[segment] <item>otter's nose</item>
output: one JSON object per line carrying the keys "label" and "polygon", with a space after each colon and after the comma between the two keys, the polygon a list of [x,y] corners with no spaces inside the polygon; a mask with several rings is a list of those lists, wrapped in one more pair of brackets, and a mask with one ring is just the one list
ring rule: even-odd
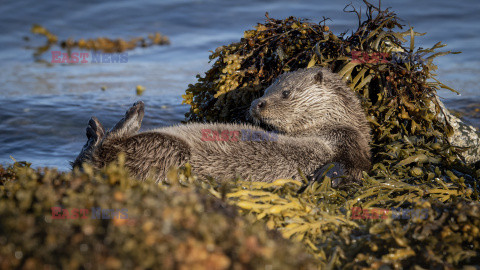
{"label": "otter's nose", "polygon": [[259,101],[257,104],[257,108],[260,109],[264,108],[266,105],[266,101]]}

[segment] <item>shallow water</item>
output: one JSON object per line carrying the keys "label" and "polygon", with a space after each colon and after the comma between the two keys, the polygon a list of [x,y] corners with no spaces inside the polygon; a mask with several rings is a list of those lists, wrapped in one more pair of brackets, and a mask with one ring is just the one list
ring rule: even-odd
{"label": "shallow water", "polygon": [[[74,3],[63,1],[26,1],[2,1],[0,8],[0,137],[0,164],[12,163],[11,156],[18,160],[27,160],[35,166],[50,166],[65,170],[85,142],[85,126],[91,116],[96,115],[106,127],[110,127],[121,118],[124,112],[135,100],[142,99],[147,106],[143,129],[178,123],[183,119],[188,107],[181,104],[181,96],[189,83],[196,82],[195,74],[207,71],[209,50],[239,40],[245,30],[250,29],[258,22],[263,22],[266,10],[274,18],[284,18],[290,15],[307,18],[316,23],[324,16],[332,19],[328,24],[336,34],[356,27],[357,19],[353,14],[343,13],[342,8],[351,1],[252,1],[182,1],[178,0],[162,1],[104,1],[100,4],[95,1],[85,1]],[[417,31],[428,34],[417,39],[421,46],[426,47],[441,41],[447,44],[446,50],[462,51],[462,54],[445,56],[437,59],[439,80],[462,92],[460,97],[445,91],[440,93],[449,107],[461,111],[475,111],[480,103],[479,81],[480,69],[480,53],[478,49],[480,42],[480,2],[472,0],[458,2],[445,0],[433,1],[382,1],[382,6],[389,6]],[[62,40],[71,37],[75,39],[104,37],[117,38],[145,37],[150,33],[158,31],[170,37],[171,45],[139,48],[128,52],[128,62],[112,64],[60,64],[50,65],[34,62],[32,47],[43,45],[45,38],[28,33],[33,23],[43,25]],[[473,113],[466,119],[476,126],[480,126],[480,118]],[[141,97],[136,96],[134,87],[139,84],[147,88]],[[57,47],[53,47],[41,56],[46,63],[51,61],[50,50],[61,50]],[[353,1],[357,6],[361,6],[360,1]],[[101,86],[107,86],[103,92]]]}

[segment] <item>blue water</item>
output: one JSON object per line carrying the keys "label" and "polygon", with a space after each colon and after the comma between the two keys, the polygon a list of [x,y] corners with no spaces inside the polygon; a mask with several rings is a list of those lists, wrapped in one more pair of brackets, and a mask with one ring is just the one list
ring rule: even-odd
{"label": "blue water", "polygon": [[[291,15],[310,19],[313,23],[320,21],[324,16],[332,19],[328,24],[336,34],[356,27],[357,19],[353,14],[343,13],[343,7],[351,1],[255,1],[251,0],[241,1],[202,0],[132,1],[42,1],[27,0],[23,1],[1,1],[0,9],[0,164],[12,163],[11,159],[31,161],[35,167],[50,166],[65,170],[85,142],[85,126],[90,116],[95,115],[108,127],[114,124],[134,101],[140,99],[147,103],[143,129],[178,123],[183,119],[188,107],[181,104],[181,96],[189,83],[195,83],[195,74],[205,72],[209,67],[208,59],[209,51],[219,46],[239,40],[245,30],[250,29],[259,22],[263,22],[267,10],[272,18],[284,18]],[[382,6],[389,6],[417,31],[428,32],[426,36],[418,38],[418,44],[426,48],[441,40],[448,45],[445,50],[462,51],[462,54],[445,56],[437,59],[439,79],[448,85],[461,91],[462,97],[443,91],[439,94],[446,99],[446,104],[455,109],[472,108],[480,102],[480,53],[478,49],[480,42],[480,4],[479,0],[449,1],[407,1],[382,1]],[[58,36],[60,40],[101,37],[120,38],[143,37],[157,31],[170,37],[171,45],[135,49],[128,52],[128,62],[111,64],[61,64],[49,65],[34,61],[32,47],[43,45],[45,41],[43,37],[30,34],[30,29],[33,23],[42,25]],[[140,84],[147,88],[141,97],[136,96],[135,87]],[[50,51],[61,49],[53,46],[41,58],[47,62],[51,61]],[[480,127],[480,118],[470,116],[470,122]],[[362,6],[361,1],[354,1],[355,6]]]}

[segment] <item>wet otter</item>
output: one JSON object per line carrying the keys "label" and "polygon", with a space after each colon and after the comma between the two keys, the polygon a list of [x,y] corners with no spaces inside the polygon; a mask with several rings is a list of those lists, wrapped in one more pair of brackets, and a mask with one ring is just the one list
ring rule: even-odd
{"label": "wet otter", "polygon": [[325,164],[333,162],[342,164],[347,175],[354,179],[360,179],[362,170],[370,170],[370,129],[363,110],[357,97],[337,75],[323,68],[311,68],[283,74],[266,90],[264,95],[252,102],[249,112],[254,122],[263,124],[279,132],[274,140],[205,140],[201,133],[208,129],[214,134],[220,134],[225,131],[236,131],[245,130],[262,133],[265,129],[249,124],[222,124],[216,123],[204,124],[194,123],[157,129],[138,133],[144,113],[144,105],[141,101],[136,103],[126,112],[125,117],[107,133],[96,117],[91,119],[87,128],[87,142],[72,166],[79,166],[86,161],[99,169],[115,159],[120,152],[126,153],[125,165],[134,176],[140,179],[145,179],[150,176],[159,181],[163,180],[170,167],[190,163],[195,173],[201,177],[213,177],[220,180],[229,180],[239,177],[250,180],[269,182],[279,178],[299,178],[298,168],[306,175],[314,176]]}

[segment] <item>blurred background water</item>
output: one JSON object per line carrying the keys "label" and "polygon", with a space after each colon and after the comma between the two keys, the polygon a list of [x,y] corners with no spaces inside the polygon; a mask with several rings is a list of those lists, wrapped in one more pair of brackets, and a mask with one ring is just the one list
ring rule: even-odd
{"label": "blurred background water", "polygon": [[[326,24],[337,34],[357,27],[357,16],[341,11],[351,1],[303,0],[273,1],[172,0],[155,1],[151,0],[79,1],[70,1],[2,0],[0,9],[0,164],[12,163],[11,157],[32,162],[34,167],[49,166],[65,170],[69,168],[68,162],[75,158],[85,141],[85,126],[91,116],[96,115],[108,129],[123,116],[125,110],[136,100],[141,99],[146,103],[146,113],[142,130],[178,123],[183,119],[188,106],[180,105],[187,85],[196,81],[195,75],[209,69],[208,56],[216,47],[238,41],[246,30],[263,21],[266,11],[273,18],[282,19],[289,16],[303,17],[317,23],[325,16],[333,19]],[[439,80],[461,92],[461,97],[446,91],[440,92],[448,107],[467,113],[466,120],[479,127],[480,119],[474,114],[480,107],[480,50],[480,2],[476,0],[453,1],[449,0],[430,1],[416,0],[392,1],[382,1],[382,7],[390,7],[404,20],[404,24],[413,26],[417,32],[427,32],[427,36],[416,38],[417,45],[428,47],[440,41],[449,45],[443,50],[462,51],[460,55],[448,55],[437,59]],[[58,36],[59,40],[103,37],[128,39],[134,37],[146,37],[149,33],[160,32],[170,37],[171,45],[135,49],[128,52],[128,63],[96,64],[57,64],[51,65],[35,62],[32,47],[45,45],[45,37],[32,35],[29,30],[33,24],[40,24]],[[135,87],[139,83],[147,88],[141,97],[136,96]],[[41,57],[47,62],[51,61],[51,50],[62,50],[58,47],[53,47]],[[352,1],[357,7],[364,6],[360,1]],[[103,92],[101,86],[107,86]]]}

